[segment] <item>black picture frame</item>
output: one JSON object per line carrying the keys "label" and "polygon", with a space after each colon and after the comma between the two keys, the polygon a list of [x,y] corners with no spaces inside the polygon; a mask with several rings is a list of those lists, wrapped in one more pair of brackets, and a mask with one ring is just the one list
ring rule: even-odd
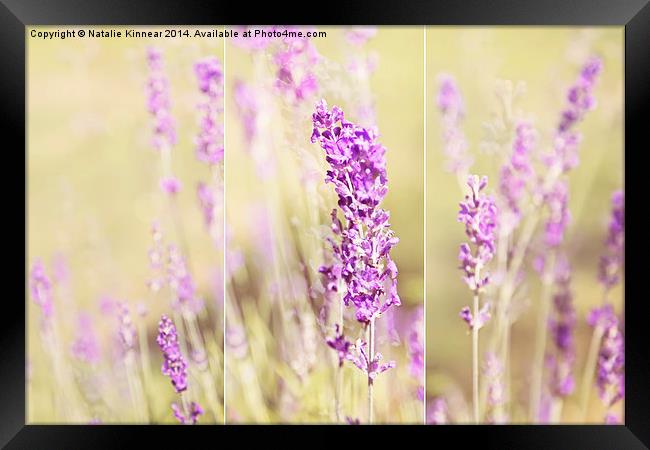
{"label": "black picture frame", "polygon": [[[495,448],[637,449],[650,447],[650,370],[647,296],[642,284],[646,263],[642,258],[648,249],[646,223],[641,206],[646,203],[642,159],[647,139],[646,122],[650,101],[650,7],[647,0],[549,0],[537,1],[495,0],[382,2],[282,5],[289,7],[282,11],[277,4],[227,4],[197,0],[180,2],[99,0],[0,0],[0,46],[2,50],[1,115],[3,129],[5,204],[3,243],[14,244],[16,255],[5,257],[5,292],[3,314],[0,325],[0,404],[2,411],[0,422],[0,444],[9,448],[27,449],[54,448],[124,448],[143,440],[151,447],[171,448],[174,442],[192,445],[199,440],[221,446],[222,435],[228,435],[232,442],[263,438],[275,433],[284,439],[311,445],[330,442],[334,439],[374,441],[390,434],[410,433],[407,445],[447,442]],[[478,25],[504,25],[625,26],[625,168],[626,202],[626,241],[634,243],[626,248],[625,316],[626,330],[626,380],[625,425],[557,425],[451,426],[349,427],[303,426],[287,429],[283,426],[97,426],[51,425],[25,425],[25,306],[20,296],[26,293],[26,194],[25,74],[26,27],[32,25],[119,24],[148,25],[168,24],[307,23],[313,22],[329,24]],[[299,12],[317,12],[300,18]],[[24,192],[22,199],[13,189]],[[308,432],[310,437],[294,435]],[[24,279],[23,289],[17,288]]]}

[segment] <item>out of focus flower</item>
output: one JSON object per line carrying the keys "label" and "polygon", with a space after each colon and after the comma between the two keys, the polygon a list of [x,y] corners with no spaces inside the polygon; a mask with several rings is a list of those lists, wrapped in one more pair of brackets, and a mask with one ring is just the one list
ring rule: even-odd
{"label": "out of focus flower", "polygon": [[569,395],[573,392],[575,385],[573,374],[573,367],[575,359],[575,347],[573,337],[576,320],[576,315],[573,303],[573,296],[570,288],[571,270],[568,261],[565,257],[559,257],[556,262],[555,269],[555,283],[557,291],[553,297],[553,313],[549,322],[549,326],[555,350],[551,360],[552,380],[551,390],[555,396],[564,397]]}
{"label": "out of focus flower", "polygon": [[137,340],[137,334],[127,303],[123,301],[116,304],[118,323],[118,335],[124,354],[135,348],[136,340]]}
{"label": "out of focus flower", "polygon": [[499,192],[504,200],[506,208],[502,208],[499,224],[510,230],[518,224],[521,218],[521,202],[531,181],[534,179],[534,170],[531,161],[531,154],[536,142],[536,132],[530,123],[521,121],[517,124],[515,134],[512,151],[509,160],[500,168]]}
{"label": "out of focus flower", "polygon": [[374,37],[377,33],[377,27],[354,27],[345,31],[345,37],[348,42],[354,45],[359,46],[363,45],[370,39]]}
{"label": "out of focus flower", "polygon": [[209,227],[212,223],[214,219],[214,211],[215,201],[213,192],[210,188],[206,183],[200,182],[197,187],[197,194],[199,201],[205,224]]}
{"label": "out of focus flower", "polygon": [[223,109],[223,72],[221,63],[216,57],[206,57],[196,63],[194,67],[199,89],[206,99],[197,106],[202,114],[200,124],[200,131],[196,139],[196,154],[198,159],[209,164],[217,164],[223,161],[224,156],[223,137],[223,123],[221,116]]}
{"label": "out of focus flower", "polygon": [[[307,37],[295,37],[287,36],[282,39],[282,46],[273,54],[273,60],[277,68],[275,85],[281,93],[294,103],[298,103],[311,97],[318,91],[318,82],[315,74],[313,70],[314,65],[319,61],[320,57],[315,47]],[[293,28],[286,28],[290,30]]]}
{"label": "out of focus flower", "polygon": [[99,362],[101,356],[99,343],[95,333],[91,316],[86,313],[79,313],[77,321],[77,326],[75,332],[76,336],[72,344],[71,350],[73,357],[85,363],[91,364],[95,364]]}
{"label": "out of focus flower", "polygon": [[437,103],[442,115],[442,120],[444,151],[447,160],[446,162],[447,170],[454,173],[461,174],[465,173],[473,163],[473,159],[468,152],[468,144],[460,126],[464,115],[464,108],[463,101],[456,83],[454,79],[450,75],[442,74],[438,76],[439,86]]}
{"label": "out of focus flower", "polygon": [[442,397],[434,397],[427,405],[426,420],[427,424],[434,425],[443,425],[449,423],[448,408],[446,400]]}
{"label": "out of focus flower", "polygon": [[154,119],[154,130],[153,147],[159,150],[164,147],[170,147],[176,144],[176,135],[175,122],[171,114],[171,105],[169,93],[169,82],[164,72],[164,67],[162,53],[159,49],[152,47],[147,50],[147,57],[149,68],[149,78],[147,83],[148,109]]}
{"label": "out of focus flower", "polygon": [[191,402],[190,406],[190,410],[187,415],[183,412],[182,408],[175,403],[172,404],[172,408],[174,416],[181,424],[185,424],[192,425],[197,423],[199,416],[203,414],[204,412],[200,405],[196,402]]}
{"label": "out of focus flower", "polygon": [[177,194],[181,189],[181,184],[180,180],[175,177],[167,177],[169,178],[164,178],[160,180],[160,187],[166,194],[173,195]]}
{"label": "out of focus flower", "polygon": [[177,393],[181,393],[187,389],[187,365],[185,360],[181,353],[176,328],[172,320],[163,314],[159,323],[158,331],[157,342],[163,354],[164,361],[162,367],[162,373],[169,377]]}
{"label": "out of focus flower", "polygon": [[408,339],[408,346],[410,361],[410,373],[418,381],[417,397],[420,401],[424,401],[424,389],[423,385],[424,369],[424,351],[423,332],[424,328],[423,317],[423,307],[418,307],[415,312],[414,320],[411,321],[411,328]]}
{"label": "out of focus flower", "polygon": [[149,288],[154,292],[159,291],[163,286],[167,285],[171,290],[173,294],[172,308],[186,308],[190,311],[197,312],[203,308],[203,301],[196,296],[195,286],[185,258],[177,247],[171,244],[165,247],[159,225],[154,222],[152,229],[153,244],[149,251],[149,257],[150,267],[153,273],[153,277],[148,282]]}
{"label": "out of focus flower", "polygon": [[[241,26],[233,28],[239,32],[237,37],[232,37],[232,43],[238,47],[253,50],[264,50],[278,40],[269,33],[279,28],[275,26],[251,27],[243,27]],[[245,32],[251,32],[250,37],[243,37]]]}
{"label": "out of focus flower", "polygon": [[610,289],[619,282],[621,270],[623,262],[624,238],[624,230],[625,226],[624,219],[624,194],[622,190],[617,190],[612,196],[612,208],[607,237],[605,241],[607,252],[600,258],[598,278],[601,283],[606,289]]}
{"label": "out of focus flower", "polygon": [[52,284],[46,273],[43,264],[39,259],[33,263],[30,272],[30,289],[32,298],[35,304],[40,307],[44,318],[44,322],[48,321],[53,315],[53,301]]}
{"label": "out of focus flower", "polygon": [[615,322],[605,330],[598,358],[596,383],[598,388],[600,398],[608,409],[616,402],[624,397],[624,339],[617,319],[614,315]]}
{"label": "out of focus flower", "polygon": [[98,306],[101,313],[106,316],[115,316],[117,309],[117,302],[111,297],[107,295],[104,295],[99,298],[98,302]]}
{"label": "out of focus flower", "polygon": [[596,385],[601,399],[608,410],[616,402],[624,398],[624,363],[625,359],[624,340],[619,319],[615,313],[611,304],[606,304],[601,307],[591,309],[587,319],[588,324],[601,330],[603,334],[599,352],[596,373]]}
{"label": "out of focus flower", "polygon": [[174,298],[173,307],[190,308],[188,309],[196,312],[202,308],[202,301],[196,297],[196,292],[194,282],[190,272],[185,258],[177,247],[173,245],[168,245],[168,264],[167,268],[169,285],[175,294]]}
{"label": "out of focus flower", "polygon": [[558,126],[558,132],[564,133],[571,129],[572,126],[582,119],[585,113],[595,108],[596,102],[593,93],[593,89],[600,73],[602,70],[602,61],[596,57],[591,57],[583,67],[577,80],[570,88],[567,93],[567,105],[565,109],[562,113],[560,122]]}
{"label": "out of focus flower", "polygon": [[606,304],[602,306],[594,308],[591,310],[587,317],[587,322],[590,326],[595,327],[599,327],[603,329],[603,330],[612,327],[616,325],[617,319],[611,304]]}
{"label": "out of focus flower", "polygon": [[[592,58],[585,64],[577,81],[570,88],[567,95],[568,105],[562,113],[560,122],[556,131],[553,148],[549,153],[542,156],[543,161],[551,171],[557,171],[558,174],[565,173],[576,167],[579,163],[578,150],[581,136],[573,130],[575,126],[587,112],[595,107],[595,102],[592,91],[602,67],[601,61],[596,58]],[[566,180],[558,178],[548,187],[544,187],[545,192],[541,192],[549,215],[545,225],[545,244],[552,248],[556,248],[562,243],[566,229],[570,221],[570,215],[568,207],[568,186]]]}
{"label": "out of focus flower", "polygon": [[149,266],[153,273],[153,277],[147,282],[149,289],[154,293],[159,291],[164,286],[164,279],[162,273],[164,266],[164,257],[165,252],[163,244],[163,236],[159,224],[155,221],[151,227],[151,234],[153,243],[148,252]]}
{"label": "out of focus flower", "polygon": [[545,224],[545,230],[544,241],[547,246],[553,248],[557,248],[563,241],[565,232],[570,222],[571,218],[570,212],[568,206],[568,186],[565,180],[558,180],[554,185],[552,189],[545,197],[545,201],[549,214],[548,218]]}
{"label": "out of focus flower", "polygon": [[569,89],[567,93],[567,104],[561,115],[560,121],[557,128],[553,150],[542,158],[548,167],[558,167],[562,172],[566,172],[576,167],[579,161],[578,154],[578,149],[580,141],[580,135],[574,131],[575,125],[582,120],[587,112],[595,108],[596,103],[593,94],[593,89],[602,68],[602,61],[597,58],[591,58],[583,67],[578,79]]}
{"label": "out of focus flower", "polygon": [[503,411],[503,407],[506,401],[503,380],[503,365],[494,352],[487,352],[485,359],[485,364],[483,368],[483,373],[485,377],[487,385],[487,404],[489,409],[488,418],[488,423],[501,424],[505,423],[507,419]]}
{"label": "out of focus flower", "polygon": [[247,143],[250,144],[258,133],[257,125],[259,104],[254,92],[252,88],[240,80],[236,80],[234,87],[234,98],[238,113],[242,121],[244,129],[244,133]]}

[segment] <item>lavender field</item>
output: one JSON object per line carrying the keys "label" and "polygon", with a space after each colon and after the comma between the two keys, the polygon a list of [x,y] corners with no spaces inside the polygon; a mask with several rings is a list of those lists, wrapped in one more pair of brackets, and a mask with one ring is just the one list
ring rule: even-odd
{"label": "lavender field", "polygon": [[[622,29],[376,27],[264,27],[259,36],[174,38],[32,40],[28,46],[26,303],[27,307],[26,390],[28,423],[291,424],[620,423],[624,421],[624,222]],[[317,37],[296,36],[297,32],[323,32]]]}

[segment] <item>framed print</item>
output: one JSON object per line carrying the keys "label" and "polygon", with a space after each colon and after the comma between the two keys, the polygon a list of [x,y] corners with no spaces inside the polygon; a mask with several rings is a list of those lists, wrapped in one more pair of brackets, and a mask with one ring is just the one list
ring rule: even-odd
{"label": "framed print", "polygon": [[218,440],[229,433],[237,440],[296,432],[334,443],[408,432],[419,442],[442,436],[495,448],[645,448],[649,445],[645,303],[640,295],[642,239],[634,234],[643,221],[642,148],[647,97],[649,8],[645,0],[618,2],[449,2],[321,7],[318,17],[300,17],[301,8],[246,8],[202,3],[3,1],[0,9],[4,63],[2,88],[7,186],[17,186],[23,195],[7,189],[7,243],[25,242],[16,252],[23,265],[19,274],[10,258],[8,284],[25,283],[9,295],[2,332],[3,419],[0,423],[0,442],[8,448],[126,447],[142,436],[154,445]]}

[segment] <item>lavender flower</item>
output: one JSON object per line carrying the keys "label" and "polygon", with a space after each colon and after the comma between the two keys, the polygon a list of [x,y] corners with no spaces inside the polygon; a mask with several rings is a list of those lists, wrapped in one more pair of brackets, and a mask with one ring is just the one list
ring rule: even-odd
{"label": "lavender flower", "polygon": [[350,348],[351,344],[345,337],[341,332],[339,324],[335,324],[335,333],[336,333],[334,338],[327,338],[326,342],[328,346],[336,351],[338,356],[339,362],[339,367],[343,366],[343,363],[348,357],[350,353]]}
{"label": "lavender flower", "polygon": [[465,225],[466,234],[474,248],[474,253],[469,244],[465,243],[460,246],[459,258],[461,262],[460,268],[464,271],[464,280],[473,293],[473,308],[465,307],[460,311],[460,317],[469,325],[472,335],[472,390],[473,418],[475,423],[479,423],[479,330],[490,318],[489,311],[490,305],[487,301],[481,308],[479,295],[489,281],[489,275],[483,272],[487,263],[492,259],[495,251],[495,235],[498,210],[492,197],[486,195],[482,192],[487,185],[488,179],[484,175],[481,179],[476,175],[469,175],[467,183],[471,191],[460,204],[457,220]]}
{"label": "lavender flower", "polygon": [[41,261],[39,260],[34,262],[30,271],[30,289],[32,298],[35,304],[40,307],[44,317],[44,324],[53,316],[53,303],[52,284],[49,278],[45,273],[45,269]]}
{"label": "lavender flower", "polygon": [[[240,26],[234,29],[239,31],[238,36],[232,38],[232,43],[239,47],[250,50],[263,50],[269,47],[274,41],[272,33],[280,28],[279,27],[273,26],[257,27],[253,28]],[[243,37],[245,32],[250,32],[252,37]],[[261,33],[254,33],[254,30],[259,30]]]}
{"label": "lavender flower", "polygon": [[200,132],[196,140],[196,152],[198,160],[211,164],[218,164],[224,159],[223,135],[223,122],[219,119],[223,109],[223,73],[220,61],[213,57],[207,57],[197,62],[194,67],[199,88],[206,100],[199,105],[199,110],[203,113],[200,123]]}
{"label": "lavender flower", "polygon": [[442,73],[438,78],[439,82],[439,87],[437,103],[442,115],[443,138],[444,144],[444,152],[447,159],[447,169],[451,172],[459,174],[464,174],[473,163],[473,159],[468,152],[468,144],[460,126],[460,124],[464,116],[464,108],[463,101],[456,83],[454,79],[450,76]]}
{"label": "lavender flower", "polygon": [[91,316],[86,313],[80,313],[77,322],[76,336],[71,348],[72,353],[75,358],[85,363],[92,364],[98,363],[100,359],[100,349],[98,340],[94,330]]}
{"label": "lavender flower", "polygon": [[493,257],[495,249],[495,236],[497,208],[493,198],[485,195],[482,191],[487,187],[488,179],[484,175],[481,179],[476,175],[469,175],[467,183],[470,189],[470,194],[466,195],[464,201],[460,203],[460,210],[458,214],[458,221],[464,223],[467,236],[475,248],[473,253],[469,244],[465,243],[460,246],[459,259],[461,263],[461,268],[464,272],[464,281],[472,291],[479,292],[489,281],[489,276],[481,272]]}
{"label": "lavender flower", "polygon": [[462,320],[466,322],[470,330],[475,328],[480,329],[490,320],[491,316],[490,310],[491,306],[490,302],[486,302],[481,308],[476,319],[474,319],[473,315],[469,307],[466,306],[462,308],[459,314]]}
{"label": "lavender flower", "polygon": [[612,208],[607,237],[605,241],[607,252],[600,258],[598,278],[601,283],[608,290],[615,286],[618,282],[620,278],[621,267],[623,262],[624,238],[624,195],[623,191],[619,190],[612,195]]}
{"label": "lavender flower", "polygon": [[210,188],[206,183],[200,182],[197,187],[197,195],[203,216],[204,222],[209,229],[214,220],[214,212],[215,200],[213,192]]}
{"label": "lavender flower", "polygon": [[595,108],[596,102],[593,96],[593,88],[602,69],[602,62],[599,58],[593,57],[583,66],[578,79],[570,88],[567,94],[567,106],[562,113],[560,122],[558,126],[558,132],[564,133],[570,130],[576,123],[582,119],[585,113]]}
{"label": "lavender flower", "polygon": [[172,404],[172,408],[174,416],[181,424],[196,424],[198,421],[198,417],[204,413],[204,412],[200,405],[195,402],[191,402],[190,406],[190,410],[188,415],[185,414],[182,409],[175,403]]}
{"label": "lavender flower", "polygon": [[166,194],[173,195],[177,194],[181,189],[181,182],[175,177],[167,177],[169,178],[164,178],[160,180],[160,187]]}
{"label": "lavender flower", "polygon": [[571,394],[576,386],[573,375],[573,368],[575,360],[575,347],[573,337],[576,320],[576,315],[572,300],[572,293],[570,288],[571,270],[567,259],[563,257],[557,260],[555,268],[555,280],[557,291],[553,298],[554,313],[549,323],[552,339],[555,349],[555,353],[552,357],[550,362],[552,373],[552,382],[551,389],[554,395],[560,397],[565,397]]}
{"label": "lavender flower", "polygon": [[591,310],[587,317],[587,323],[592,327],[599,327],[604,330],[616,325],[617,319],[611,304],[606,304],[602,306],[594,308]]}
{"label": "lavender flower", "polygon": [[[326,155],[326,159],[330,166],[326,178],[326,183],[332,183],[339,198],[338,204],[347,222],[345,226],[338,217],[335,209],[332,213],[332,230],[341,243],[331,240],[335,263],[320,268],[321,273],[327,274],[331,278],[330,288],[334,289],[340,276],[347,289],[343,299],[346,306],[354,305],[356,309],[356,319],[363,323],[369,323],[393,305],[399,306],[401,302],[397,292],[397,268],[390,256],[390,251],[398,241],[389,225],[389,213],[379,206],[388,191],[386,169],[385,148],[376,142],[375,132],[346,121],[342,110],[335,106],[329,112],[325,101],[321,100],[317,105],[313,118],[314,128],[311,140],[320,144]],[[385,302],[380,300],[385,296]]]}
{"label": "lavender flower", "polygon": [[359,339],[353,347],[352,349],[355,353],[350,353],[346,358],[351,361],[361,370],[367,374],[369,384],[371,384],[378,375],[396,366],[395,361],[390,361],[387,363],[381,363],[382,357],[381,353],[378,352],[373,355],[372,360],[368,354],[368,343],[360,339]]}
{"label": "lavender flower", "polygon": [[567,93],[567,106],[563,111],[557,128],[553,152],[543,158],[545,163],[550,167],[558,167],[562,172],[566,172],[576,167],[579,161],[578,154],[578,148],[581,136],[573,130],[576,124],[581,121],[587,112],[595,108],[596,103],[593,94],[593,89],[602,68],[602,62],[597,58],[592,58],[584,66],[577,81],[570,87]]}
{"label": "lavender flower", "polygon": [[624,398],[624,340],[619,320],[615,313],[611,304],[606,304],[601,307],[593,308],[587,318],[587,323],[591,326],[599,329],[603,332],[598,355],[596,383],[600,397],[608,411],[605,418],[607,423],[614,423],[615,418],[608,410],[618,401]]}
{"label": "lavender flower", "polygon": [[148,251],[149,265],[154,275],[147,283],[150,290],[155,293],[159,291],[164,286],[164,280],[161,274],[164,266],[164,254],[163,237],[158,223],[154,222],[151,227],[151,233],[153,241],[153,244]]}
{"label": "lavender flower", "polygon": [[609,324],[604,333],[598,358],[597,373],[596,383],[598,388],[600,398],[608,409],[616,402],[624,397],[624,341],[617,316],[613,315],[609,319]]}
{"label": "lavender flower", "polygon": [[177,308],[187,308],[191,311],[198,312],[203,306],[202,300],[196,297],[194,281],[188,268],[185,258],[177,247],[173,245],[168,245],[168,252],[167,277],[170,289],[175,293],[172,307]]}
{"label": "lavender flower", "polygon": [[534,170],[531,161],[531,154],[535,145],[537,136],[535,131],[531,124],[527,122],[520,122],[516,125],[515,138],[513,144],[512,153],[509,159],[500,169],[499,191],[505,202],[506,208],[501,209],[500,226],[504,226],[511,231],[519,222],[521,218],[521,201],[531,180],[534,178]]}
{"label": "lavender flower", "polygon": [[127,353],[133,349],[134,349],[137,338],[137,334],[128,306],[126,302],[117,302],[115,306],[117,310],[118,326],[118,336],[124,353]]}
{"label": "lavender flower", "polygon": [[439,88],[437,102],[439,109],[445,114],[450,113],[458,118],[464,116],[464,104],[457,85],[453,77],[446,74],[441,74],[438,76]]}
{"label": "lavender flower", "polygon": [[172,320],[163,314],[159,323],[157,342],[163,353],[164,361],[162,367],[162,373],[169,377],[177,393],[181,393],[187,389],[187,364],[181,353],[176,328]]}
{"label": "lavender flower", "polygon": [[258,101],[252,88],[245,83],[237,79],[234,86],[234,98],[238,113],[242,121],[245,138],[248,144],[252,142],[258,132],[257,122],[258,118],[258,110],[259,108]]}
{"label": "lavender flower", "polygon": [[176,137],[175,122],[170,112],[171,106],[169,94],[169,82],[164,73],[164,69],[162,53],[159,49],[151,47],[147,51],[147,57],[150,74],[147,84],[148,102],[148,109],[154,118],[154,130],[153,147],[159,150],[164,147],[170,147],[176,144]]}
{"label": "lavender flower", "polygon": [[[283,38],[283,46],[274,54],[273,59],[277,68],[275,87],[293,103],[298,103],[309,98],[315,94],[318,89],[318,82],[313,70],[313,66],[319,61],[320,57],[316,49],[307,37],[294,37],[288,36]],[[292,30],[289,26],[288,30]]]}
{"label": "lavender flower", "polygon": [[568,186],[565,180],[558,180],[554,185],[550,192],[545,195],[545,203],[549,212],[549,216],[545,224],[545,228],[544,241],[547,246],[553,248],[557,248],[563,241],[565,232],[570,222],[571,218],[570,212],[568,206]]}
{"label": "lavender flower", "polygon": [[345,31],[345,37],[348,42],[356,46],[361,46],[365,44],[368,40],[374,37],[377,33],[377,27],[355,27]]}

